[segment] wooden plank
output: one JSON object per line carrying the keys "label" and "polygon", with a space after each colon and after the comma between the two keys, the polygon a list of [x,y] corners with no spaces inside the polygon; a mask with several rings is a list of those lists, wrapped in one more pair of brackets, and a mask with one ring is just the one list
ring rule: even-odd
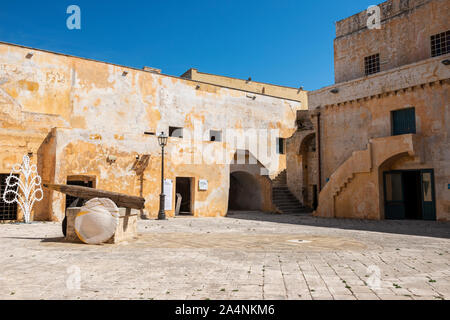
{"label": "wooden plank", "polygon": [[136,216],[137,218],[138,214],[132,214],[130,215],[120,216],[119,219],[123,219]]}
{"label": "wooden plank", "polygon": [[95,198],[107,198],[111,200],[119,207],[130,208],[139,210],[144,209],[145,205],[145,199],[141,197],[131,196],[124,194],[107,191],[79,186],[68,185],[48,184],[44,184],[44,187],[59,192],[63,193],[67,195],[88,200]]}

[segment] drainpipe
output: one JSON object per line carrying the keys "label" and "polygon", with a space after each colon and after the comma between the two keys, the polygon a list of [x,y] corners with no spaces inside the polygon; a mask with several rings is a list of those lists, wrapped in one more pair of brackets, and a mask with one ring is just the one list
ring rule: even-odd
{"label": "drainpipe", "polygon": [[320,120],[320,112],[319,110],[316,114],[317,118],[317,142],[318,162],[318,186],[319,194],[322,189],[322,185],[321,181],[322,181],[321,162],[321,139]]}

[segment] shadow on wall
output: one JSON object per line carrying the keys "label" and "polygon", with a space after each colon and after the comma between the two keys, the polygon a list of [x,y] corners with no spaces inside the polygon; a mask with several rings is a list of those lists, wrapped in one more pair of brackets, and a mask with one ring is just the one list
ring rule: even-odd
{"label": "shadow on wall", "polygon": [[[295,215],[291,215],[273,214],[261,212],[242,212],[230,211],[227,215],[228,218],[236,219],[271,222],[325,228],[331,228],[347,230],[353,230],[373,232],[421,236],[450,239],[450,222],[411,220],[372,220],[324,218],[301,214]],[[311,229],[312,233],[315,230]]]}

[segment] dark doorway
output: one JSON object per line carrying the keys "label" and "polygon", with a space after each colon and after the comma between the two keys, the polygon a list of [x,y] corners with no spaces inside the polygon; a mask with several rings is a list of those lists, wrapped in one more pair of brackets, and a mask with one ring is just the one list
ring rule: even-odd
{"label": "dark doorway", "polygon": [[316,210],[318,206],[318,190],[317,185],[313,185],[313,201],[312,205],[314,210]]}
{"label": "dark doorway", "polygon": [[[66,196],[66,209],[70,207],[82,207],[85,201],[82,199],[67,195]],[[78,180],[70,180],[72,181],[67,181],[67,185],[81,186],[86,187],[92,188],[94,187],[93,182],[92,180],[84,180],[86,181]]]}
{"label": "dark doorway", "polygon": [[228,207],[230,211],[231,210],[249,210],[247,211],[261,210],[262,198],[260,185],[253,175],[246,172],[242,172],[238,171],[240,172],[235,172],[230,175],[229,203]]}
{"label": "dark doorway", "polygon": [[402,173],[403,177],[404,192],[405,214],[405,219],[422,219],[422,210],[421,201],[420,194],[421,196],[420,185],[420,171],[405,171]]}
{"label": "dark doorway", "polygon": [[176,180],[176,193],[181,195],[180,215],[192,215],[191,196],[192,189],[191,188],[191,183],[192,179],[191,178],[181,177],[177,177]]}
{"label": "dark doorway", "polygon": [[429,220],[436,220],[435,203],[434,174],[433,169],[427,169],[423,170],[414,170],[392,171],[384,173],[385,219],[406,219]]}

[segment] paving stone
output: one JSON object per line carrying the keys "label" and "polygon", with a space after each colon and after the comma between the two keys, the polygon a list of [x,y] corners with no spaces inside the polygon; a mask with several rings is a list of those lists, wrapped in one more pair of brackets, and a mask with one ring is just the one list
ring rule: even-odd
{"label": "paving stone", "polygon": [[[226,218],[177,218],[166,221],[144,220],[138,222],[139,239],[115,245],[90,246],[63,242],[60,223],[0,224],[0,299],[70,299],[79,300],[102,299],[135,299],[139,300],[160,299],[263,299],[395,299],[425,299],[429,300],[450,299],[450,249],[450,224],[419,221],[371,221],[323,219],[308,216],[276,215],[257,212],[235,212]],[[379,268],[380,288],[373,288],[369,285],[374,278],[373,268]],[[303,239],[311,242],[300,244],[291,243],[291,239]],[[79,279],[80,289],[70,287]]]}
{"label": "paving stone", "polygon": [[334,300],[357,300],[357,298],[353,295],[333,295]]}

